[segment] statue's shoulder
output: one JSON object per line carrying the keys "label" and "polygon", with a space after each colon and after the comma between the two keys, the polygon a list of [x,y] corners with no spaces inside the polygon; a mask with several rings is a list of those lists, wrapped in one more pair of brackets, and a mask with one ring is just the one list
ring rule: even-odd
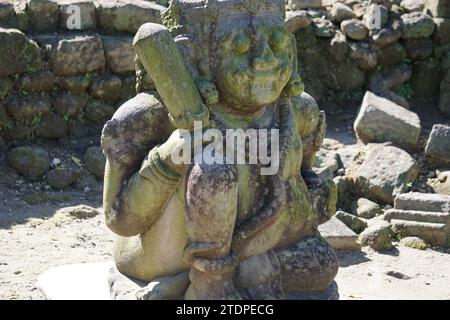
{"label": "statue's shoulder", "polygon": [[108,156],[116,158],[116,160],[127,163],[136,161],[143,156],[153,147],[166,141],[174,129],[169,121],[167,109],[164,106],[154,95],[147,93],[140,93],[120,106],[113,116],[111,120],[107,121],[103,129],[101,141],[103,149]]}
{"label": "statue's shoulder", "polygon": [[319,123],[320,115],[320,110],[318,105],[314,98],[307,93],[303,92],[301,95],[290,97],[291,103],[297,126],[301,136],[305,136],[314,131]]}

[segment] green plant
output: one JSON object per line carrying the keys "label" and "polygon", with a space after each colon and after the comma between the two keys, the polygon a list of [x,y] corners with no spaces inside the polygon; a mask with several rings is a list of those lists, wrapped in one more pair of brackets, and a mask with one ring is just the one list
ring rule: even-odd
{"label": "green plant", "polygon": [[30,122],[33,125],[39,124],[42,120],[43,114],[43,112],[38,112],[40,113],[36,114]]}
{"label": "green plant", "polygon": [[412,88],[410,83],[409,82],[405,82],[407,83],[402,84],[395,92],[399,95],[409,100],[410,99],[412,98],[414,94],[414,90]]}

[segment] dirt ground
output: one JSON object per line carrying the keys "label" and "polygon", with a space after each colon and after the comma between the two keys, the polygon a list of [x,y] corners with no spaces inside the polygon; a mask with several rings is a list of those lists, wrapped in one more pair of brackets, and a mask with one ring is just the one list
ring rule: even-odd
{"label": "dirt ground", "polygon": [[[74,219],[57,227],[52,218],[57,209],[71,205],[84,204],[96,207],[101,207],[101,184],[92,177],[85,177],[82,186],[66,192],[54,192],[47,190],[43,184],[36,183],[30,184],[12,172],[5,164],[5,155],[7,150],[0,150],[0,299],[43,299],[36,286],[36,281],[39,275],[51,267],[65,264],[89,262],[111,261],[112,241],[113,237],[104,224],[102,215],[82,220]],[[340,269],[336,279],[343,299],[450,299],[450,250],[436,248],[423,251],[397,246],[392,250],[381,254],[366,248],[359,252],[339,252]],[[346,145],[355,143],[352,126],[356,112],[355,107],[350,107],[343,112],[328,112],[328,136]],[[425,134],[436,121],[436,115],[425,111],[428,115],[424,122]],[[61,153],[76,153],[78,149],[69,147]],[[30,195],[38,196],[31,206]],[[50,201],[46,203],[42,198]]]}

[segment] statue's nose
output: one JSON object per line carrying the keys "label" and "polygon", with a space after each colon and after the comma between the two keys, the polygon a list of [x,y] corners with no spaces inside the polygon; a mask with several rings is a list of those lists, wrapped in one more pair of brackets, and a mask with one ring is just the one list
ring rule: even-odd
{"label": "statue's nose", "polygon": [[274,68],[277,64],[277,60],[273,53],[267,40],[262,37],[260,38],[262,38],[257,45],[255,56],[253,60],[253,66],[255,70],[260,71],[269,70]]}

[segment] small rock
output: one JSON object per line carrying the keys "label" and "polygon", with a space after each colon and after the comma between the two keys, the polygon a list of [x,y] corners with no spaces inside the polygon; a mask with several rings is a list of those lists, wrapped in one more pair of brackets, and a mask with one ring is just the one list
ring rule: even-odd
{"label": "small rock", "polygon": [[390,271],[386,271],[385,274],[392,277],[402,280],[407,280],[411,279],[411,277],[406,275],[402,273],[397,271],[389,270]]}
{"label": "small rock", "polygon": [[336,2],[333,6],[331,14],[332,16],[332,20],[338,23],[342,22],[344,20],[356,18],[358,17],[356,15],[350,7],[340,2]]}
{"label": "small rock", "polygon": [[337,211],[335,215],[336,217],[337,218],[341,221],[348,227],[357,234],[361,233],[366,227],[367,229],[367,223],[355,216],[350,214],[343,211]]}
{"label": "small rock", "polygon": [[433,20],[428,14],[420,12],[414,12],[406,14],[401,16],[402,22],[402,38],[404,39],[421,38],[425,38],[430,36],[433,34],[435,27]]}
{"label": "small rock", "polygon": [[382,47],[398,42],[398,41],[401,37],[402,33],[401,26],[401,21],[397,19],[393,19],[388,25],[383,28],[373,35],[372,38],[376,44],[380,47]]}
{"label": "small rock", "polygon": [[361,245],[365,246],[369,246],[373,249],[377,251],[387,250],[392,248],[393,246],[391,238],[391,231],[390,226],[387,222],[386,224],[382,224],[375,226],[370,227],[363,231],[359,236],[358,241]]}
{"label": "small rock", "polygon": [[50,167],[50,163],[49,156],[48,152],[41,148],[24,146],[22,147],[17,147],[10,152],[7,157],[8,165],[22,175],[31,180],[36,180],[40,178]]}
{"label": "small rock", "polygon": [[69,207],[63,208],[58,210],[52,218],[53,221],[56,226],[59,226],[66,223],[70,223],[74,219],[83,219],[92,218],[100,214],[98,210],[92,207],[85,205],[80,205],[78,206]]}
{"label": "small rock", "polygon": [[422,250],[426,250],[428,246],[425,241],[418,237],[406,237],[402,239],[401,238],[400,245],[401,245],[412,248]]}
{"label": "small rock", "polygon": [[105,167],[106,159],[101,148],[99,147],[93,146],[88,148],[85,154],[84,159],[86,166],[89,171],[90,172],[99,179],[103,178]]}
{"label": "small rock", "polygon": [[81,175],[81,171],[78,167],[74,165],[69,168],[59,167],[53,169],[47,173],[47,181],[52,188],[59,189],[65,189],[74,183],[77,182]]}
{"label": "small rock", "polygon": [[364,24],[360,21],[355,19],[350,19],[348,20],[344,20],[341,24],[341,29],[348,38],[355,40],[361,40],[365,39],[368,35],[368,30]]}
{"label": "small rock", "polygon": [[377,58],[377,54],[368,43],[360,41],[354,42],[349,44],[350,50],[350,58],[354,60],[362,70],[372,70],[377,66],[378,62]]}
{"label": "small rock", "polygon": [[311,25],[312,21],[312,18],[308,15],[307,11],[301,10],[297,11],[287,11],[286,14],[286,21],[287,27],[289,32],[294,33],[301,29],[304,29]]}
{"label": "small rock", "polygon": [[378,215],[381,215],[383,212],[379,205],[376,203],[365,198],[361,198],[359,199],[353,203],[352,208],[352,212],[359,217],[367,219],[370,219]]}
{"label": "small rock", "polygon": [[425,4],[423,0],[402,0],[400,4],[400,6],[406,10],[408,12],[412,12],[417,11],[421,12],[424,10]]}

